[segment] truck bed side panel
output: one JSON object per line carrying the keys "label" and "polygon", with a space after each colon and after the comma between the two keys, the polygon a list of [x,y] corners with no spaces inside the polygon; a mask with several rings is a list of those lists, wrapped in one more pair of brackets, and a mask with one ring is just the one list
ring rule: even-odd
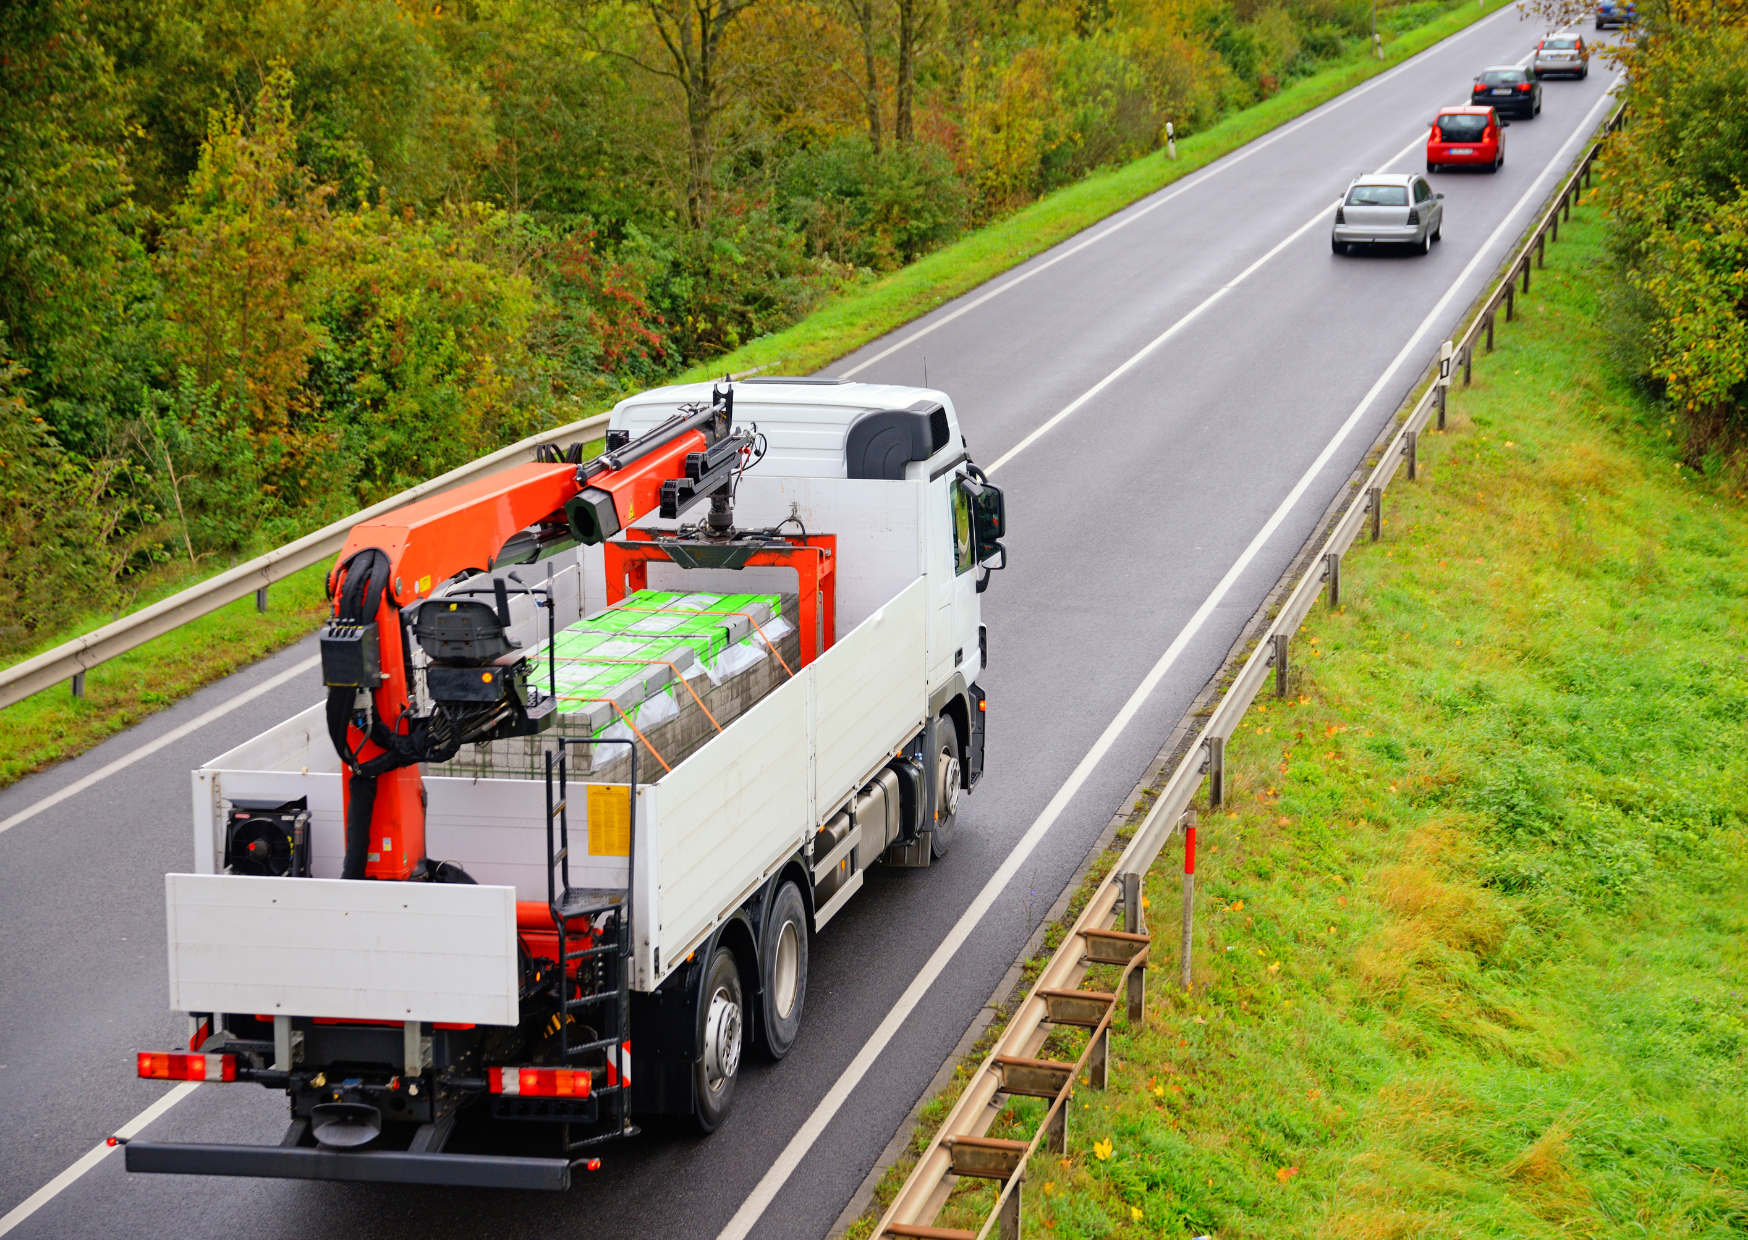
{"label": "truck bed side panel", "polygon": [[925,641],[927,582],[920,577],[814,664],[816,735],[816,781],[819,816],[826,817],[921,727],[927,704]]}

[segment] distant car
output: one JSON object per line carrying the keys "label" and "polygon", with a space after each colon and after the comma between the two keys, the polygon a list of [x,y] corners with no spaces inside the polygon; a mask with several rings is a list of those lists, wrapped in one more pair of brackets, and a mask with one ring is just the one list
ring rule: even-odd
{"label": "distant car", "polygon": [[1336,213],[1331,239],[1333,253],[1345,254],[1352,245],[1379,243],[1405,245],[1424,256],[1441,237],[1444,194],[1435,193],[1420,174],[1377,174],[1356,179],[1350,186]]}
{"label": "distant car", "polygon": [[1486,68],[1475,78],[1471,93],[1471,105],[1489,105],[1502,115],[1508,113],[1529,117],[1540,114],[1542,104],[1542,86],[1533,70],[1519,64]]}
{"label": "distant car", "polygon": [[1637,22],[1636,0],[1598,0],[1595,16],[1595,28],[1600,31],[1610,26],[1629,26]]}
{"label": "distant car", "polygon": [[1530,66],[1539,78],[1558,73],[1574,75],[1581,80],[1587,77],[1589,50],[1582,37],[1573,32],[1561,32],[1544,38],[1538,45]]}
{"label": "distant car", "polygon": [[1502,129],[1510,124],[1500,119],[1492,106],[1451,106],[1442,109],[1434,119],[1426,150],[1427,173],[1455,167],[1480,167],[1495,173],[1504,162],[1505,140]]}

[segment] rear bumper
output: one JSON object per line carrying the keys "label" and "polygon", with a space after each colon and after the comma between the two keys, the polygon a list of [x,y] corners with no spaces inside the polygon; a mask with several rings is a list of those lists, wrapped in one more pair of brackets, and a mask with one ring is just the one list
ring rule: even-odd
{"label": "rear bumper", "polygon": [[1471,105],[1492,107],[1499,115],[1519,115],[1526,116],[1533,115],[1534,107],[1534,100],[1532,96],[1520,96],[1502,97],[1478,96],[1472,98]]}
{"label": "rear bumper", "polygon": [[1418,242],[1423,226],[1383,226],[1370,228],[1351,226],[1334,226],[1332,236],[1335,242],[1350,244],[1408,244]]}
{"label": "rear bumper", "polygon": [[559,1191],[570,1187],[570,1163],[565,1159],[387,1151],[345,1152],[311,1148],[129,1141],[124,1150],[126,1170],[136,1173],[211,1175]]}
{"label": "rear bumper", "polygon": [[1496,162],[1498,155],[1497,148],[1476,145],[1470,154],[1459,154],[1448,152],[1440,152],[1429,149],[1427,153],[1427,163],[1446,167],[1469,165],[1486,166]]}

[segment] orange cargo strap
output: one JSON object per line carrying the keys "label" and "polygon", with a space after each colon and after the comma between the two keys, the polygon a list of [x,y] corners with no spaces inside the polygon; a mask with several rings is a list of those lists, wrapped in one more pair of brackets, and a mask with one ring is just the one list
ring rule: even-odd
{"label": "orange cargo strap", "polygon": [[587,702],[602,701],[609,703],[667,772],[671,773],[672,769],[656,748],[641,731],[627,713],[612,698],[584,698],[565,695],[560,695],[560,700],[581,701]]}
{"label": "orange cargo strap", "polygon": [[612,610],[649,614],[697,616],[701,615],[720,616],[736,616],[748,619],[768,648],[776,657],[791,678],[795,674],[784,659],[774,643],[764,633],[762,628],[749,612],[726,612],[709,610],[693,612],[677,612],[665,609],[620,607]]}
{"label": "orange cargo strap", "polygon": [[686,688],[718,732],[722,732],[722,727],[703,703],[700,697],[681,674],[673,662],[663,660],[610,659],[585,656],[560,656],[557,661],[562,662],[580,662],[643,665],[660,665],[667,666],[675,679]]}

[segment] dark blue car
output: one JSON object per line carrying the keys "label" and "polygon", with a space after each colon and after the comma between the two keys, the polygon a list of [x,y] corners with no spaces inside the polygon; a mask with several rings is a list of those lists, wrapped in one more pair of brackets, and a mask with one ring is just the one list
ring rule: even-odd
{"label": "dark blue car", "polygon": [[1637,17],[1635,0],[1598,0],[1595,19],[1595,29],[1602,30],[1610,26],[1628,26],[1636,23]]}

